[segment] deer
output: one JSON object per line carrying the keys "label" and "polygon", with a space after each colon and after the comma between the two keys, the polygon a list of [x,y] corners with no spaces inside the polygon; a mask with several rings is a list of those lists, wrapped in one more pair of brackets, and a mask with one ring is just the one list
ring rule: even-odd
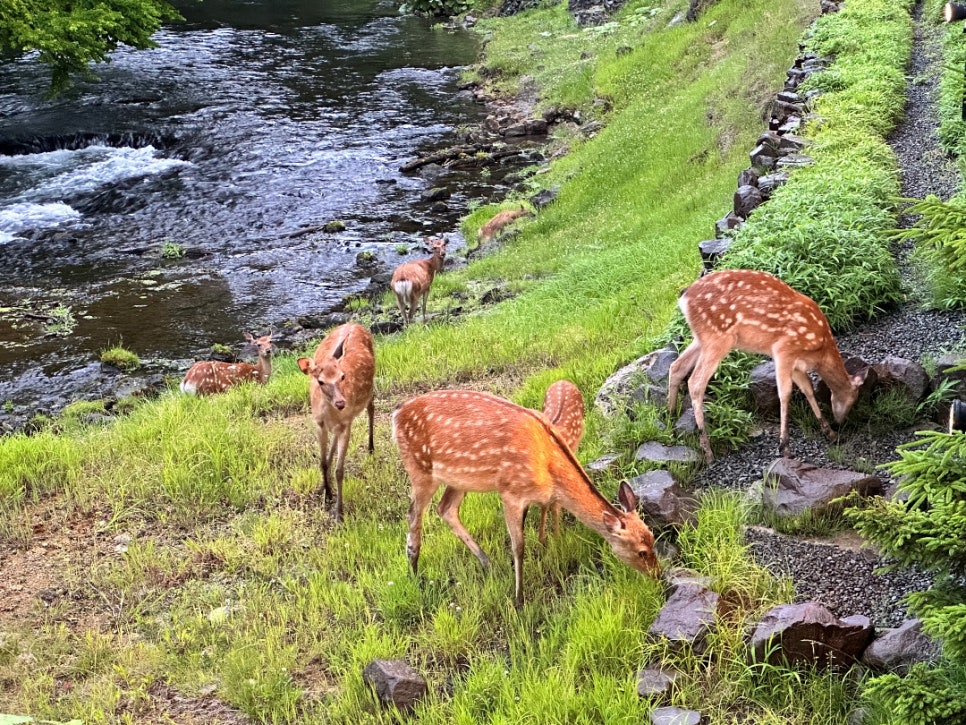
{"label": "deer", "polygon": [[[368,415],[368,450],[371,455],[374,451],[374,378],[375,366],[372,336],[366,328],[356,323],[348,323],[334,329],[320,342],[312,358],[301,357],[296,360],[300,370],[309,377],[310,407],[320,451],[320,466],[322,474],[323,505],[334,499],[333,517],[336,522],[343,521],[343,500],[342,495],[345,459],[350,439],[353,420],[365,409]],[[335,469],[335,495],[332,489],[333,465]]]}
{"label": "deer", "polygon": [[527,209],[522,203],[519,210],[515,209],[505,210],[499,212],[483,225],[478,232],[478,244],[483,244],[490,241],[501,232],[503,228],[519,218],[525,216],[531,215],[534,213]]}
{"label": "deer", "polygon": [[[575,455],[584,432],[584,401],[580,389],[569,380],[559,380],[550,385],[545,393],[543,413],[562,439]],[[553,534],[559,533],[560,509],[558,502],[542,507],[539,528],[539,541],[544,544],[546,537],[545,527],[548,509],[553,512]]]}
{"label": "deer", "polygon": [[701,446],[708,464],[714,460],[705,426],[703,399],[708,382],[723,358],[733,349],[770,356],[774,362],[780,405],[780,427],[779,454],[790,457],[788,407],[794,383],[804,394],[826,437],[834,442],[838,436],[822,415],[808,373],[815,371],[830,388],[832,413],[837,424],[841,424],[858,397],[863,376],[849,376],[826,317],[815,302],[772,275],[759,271],[738,269],[714,272],[700,278],[683,291],[679,299],[679,306],[693,334],[693,341],[671,365],[669,375],[668,411],[675,411],[677,391],[682,381],[689,375],[688,386]]}
{"label": "deer", "polygon": [[249,343],[257,348],[258,362],[254,365],[242,362],[230,363],[219,361],[199,361],[190,366],[180,384],[180,389],[183,394],[202,396],[224,392],[230,388],[247,381],[263,384],[267,382],[272,372],[272,333],[255,339],[251,333],[245,332],[245,338]]}
{"label": "deer", "polygon": [[423,323],[426,324],[426,305],[429,292],[436,273],[441,271],[445,263],[447,242],[444,237],[431,239],[427,237],[424,241],[432,253],[431,257],[401,264],[394,270],[390,285],[394,293],[405,325],[411,324],[417,305],[421,301]]}
{"label": "deer", "polygon": [[497,492],[501,499],[510,539],[514,571],[514,602],[518,608],[523,602],[524,515],[531,504],[545,506],[557,503],[606,540],[618,558],[639,571],[659,575],[660,566],[654,550],[654,535],[637,514],[637,497],[626,481],[621,484],[618,497],[621,508],[615,507],[595,488],[565,440],[544,415],[488,393],[465,390],[442,390],[415,396],[398,405],[392,415],[392,435],[411,483],[411,503],[408,515],[407,555],[413,574],[417,576],[424,514],[438,488],[445,487],[436,510],[487,571],[490,560],[459,519],[459,508],[467,492]]}

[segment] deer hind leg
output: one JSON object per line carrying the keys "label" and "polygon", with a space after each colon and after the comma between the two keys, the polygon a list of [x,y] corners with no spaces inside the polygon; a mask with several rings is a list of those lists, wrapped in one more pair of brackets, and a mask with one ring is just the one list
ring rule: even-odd
{"label": "deer hind leg", "polygon": [[831,441],[836,441],[838,436],[824,417],[815,397],[814,390],[811,380],[806,372],[796,367],[792,372],[792,378],[796,386],[802,391],[806,398],[813,413],[820,423],[821,429],[826,438]]}
{"label": "deer hind leg", "polygon": [[421,297],[421,304],[422,316],[423,324],[426,324],[426,308],[429,291],[428,287],[426,291]]}
{"label": "deer hind leg", "polygon": [[670,366],[669,374],[667,407],[669,412],[674,412],[676,405],[679,388],[684,379],[691,373],[701,354],[702,349],[700,344],[696,339],[679,356]]}
{"label": "deer hind leg", "polygon": [[420,553],[421,543],[422,522],[425,511],[429,505],[438,487],[433,480],[432,475],[420,470],[415,471],[409,470],[409,476],[412,484],[411,495],[411,505],[408,513],[407,556],[414,574],[418,574],[418,561]]}
{"label": "deer hind leg", "polygon": [[398,308],[399,308],[404,324],[407,320],[407,306],[404,295],[394,291]]}
{"label": "deer hind leg", "polygon": [[524,540],[523,524],[528,505],[520,500],[512,500],[508,497],[503,497],[503,503],[505,519],[510,537],[511,549],[513,557],[514,572],[515,606],[518,608],[522,606]]}
{"label": "deer hind leg", "polygon": [[538,537],[540,542],[545,544],[546,538],[546,533],[545,528],[548,511],[552,513],[553,517],[553,533],[555,536],[559,535],[560,517],[560,505],[555,503],[550,503],[541,506],[541,510]]}
{"label": "deer hind leg", "polygon": [[368,451],[371,455],[374,451],[374,398],[371,398],[367,407],[368,423]]}
{"label": "deer hind leg", "polygon": [[[714,458],[706,428],[703,407],[703,401],[708,383],[722,360],[732,348],[731,341],[724,338],[713,345],[699,345],[696,353],[690,352],[695,343],[681,356],[685,361],[682,366],[690,365],[692,369],[688,383],[688,387],[694,413],[696,425],[699,431],[700,444],[705,455],[706,463],[712,463]],[[696,358],[692,363],[691,354]]]}
{"label": "deer hind leg", "polygon": [[459,516],[459,509],[466,492],[457,490],[451,487],[446,487],[437,508],[437,512],[450,527],[453,532],[470,550],[478,559],[485,570],[489,570],[490,566],[489,558],[464,526]]}

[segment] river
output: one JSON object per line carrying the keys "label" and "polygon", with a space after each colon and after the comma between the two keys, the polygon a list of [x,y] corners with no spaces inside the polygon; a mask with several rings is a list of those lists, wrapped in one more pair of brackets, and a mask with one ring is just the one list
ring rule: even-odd
{"label": "river", "polygon": [[[468,202],[505,193],[498,176],[468,172],[404,175],[398,167],[418,153],[451,143],[457,126],[479,123],[486,109],[458,87],[460,67],[476,60],[477,40],[465,30],[445,30],[422,18],[399,15],[396,3],[373,0],[254,0],[244,3],[209,0],[176,4],[186,19],[156,33],[156,50],[120,50],[94,70],[100,82],[83,81],[62,97],[46,99],[47,69],[30,58],[0,66],[0,402],[7,412],[54,408],[73,397],[96,396],[100,351],[118,343],[145,359],[189,360],[216,343],[235,344],[247,329],[259,334],[280,321],[324,310],[369,283],[367,273],[356,266],[357,253],[369,250],[388,265],[424,234],[454,233]],[[443,206],[422,199],[428,187],[447,185],[454,195]],[[345,222],[345,231],[327,234],[317,228],[334,219]],[[164,251],[186,251],[185,257],[165,257]]]}

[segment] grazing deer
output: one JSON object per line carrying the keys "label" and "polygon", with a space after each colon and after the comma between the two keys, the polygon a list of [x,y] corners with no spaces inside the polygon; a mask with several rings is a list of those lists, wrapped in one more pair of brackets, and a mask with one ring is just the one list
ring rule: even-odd
{"label": "grazing deer", "polygon": [[701,277],[681,294],[679,305],[695,339],[670,367],[668,409],[674,411],[678,386],[690,374],[688,386],[702,446],[707,463],[713,460],[703,414],[703,398],[708,382],[722,359],[733,349],[772,356],[775,365],[780,407],[780,455],[789,457],[788,405],[794,383],[803,392],[825,435],[832,441],[837,436],[824,418],[816,400],[808,372],[815,370],[830,388],[832,412],[836,422],[841,423],[858,397],[862,377],[851,377],[846,370],[826,317],[815,302],[768,273],[749,270],[724,270]]}
{"label": "grazing deer", "polygon": [[343,516],[342,493],[345,460],[353,419],[366,409],[368,415],[368,453],[374,452],[374,375],[375,367],[372,337],[368,330],[356,323],[348,323],[334,329],[321,341],[312,358],[298,358],[299,367],[309,378],[311,416],[315,424],[320,453],[324,503],[333,498],[331,481],[333,462],[335,467],[334,519],[341,522]]}
{"label": "grazing deer", "polygon": [[522,605],[523,521],[530,504],[545,505],[558,503],[609,542],[618,558],[640,571],[655,573],[661,571],[654,550],[654,536],[636,513],[637,498],[625,481],[618,492],[623,511],[610,504],[592,484],[564,439],[541,413],[524,408],[492,395],[473,391],[449,390],[426,393],[399,404],[392,416],[393,436],[412,484],[407,553],[413,573],[418,573],[423,514],[441,485],[446,487],[436,510],[486,569],[490,561],[458,517],[460,505],[467,492],[498,492],[502,500],[514,561],[515,604]]}
{"label": "grazing deer", "polygon": [[532,215],[534,213],[521,204],[520,209],[504,210],[499,212],[483,225],[478,232],[478,243],[483,244],[488,242],[494,238],[506,226],[522,216]]}
{"label": "grazing deer", "polygon": [[[584,431],[584,401],[580,389],[569,380],[559,380],[548,387],[545,396],[543,412],[560,437],[576,455]],[[559,502],[542,507],[539,528],[539,541],[545,542],[545,526],[548,508],[553,512],[553,527],[555,535],[559,531],[560,511]]]}
{"label": "grazing deer", "polygon": [[426,305],[428,296],[435,274],[442,270],[445,262],[447,242],[445,238],[424,239],[432,254],[429,258],[404,263],[396,268],[391,279],[391,287],[394,293],[405,324],[411,323],[416,311],[417,304],[421,301],[423,323],[426,324]]}
{"label": "grazing deer", "polygon": [[219,393],[246,381],[254,381],[261,384],[267,383],[272,371],[272,334],[256,338],[250,333],[245,332],[245,339],[257,348],[258,362],[254,365],[247,363],[230,363],[219,361],[198,361],[189,368],[180,384],[181,393],[200,396]]}

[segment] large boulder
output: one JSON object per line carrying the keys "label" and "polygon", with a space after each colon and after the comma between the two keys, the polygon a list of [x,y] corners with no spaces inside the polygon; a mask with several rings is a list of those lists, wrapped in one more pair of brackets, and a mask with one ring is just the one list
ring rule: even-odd
{"label": "large boulder", "polygon": [[814,666],[821,668],[854,665],[873,635],[873,628],[868,618],[858,615],[842,619],[837,618],[825,607],[812,601],[801,604],[780,605],[767,612],[759,622],[750,639],[751,656],[753,661],[780,664]]}
{"label": "large boulder", "polygon": [[715,628],[720,600],[719,594],[696,583],[684,583],[675,588],[649,629],[648,633],[652,638],[665,640],[673,648],[682,648],[688,646],[696,653],[705,651],[707,635]]}
{"label": "large boulder", "polygon": [[765,471],[762,498],[765,511],[781,517],[797,516],[809,511],[819,514],[825,513],[832,508],[834,500],[855,492],[862,496],[881,495],[884,489],[883,482],[877,476],[845,470],[825,469],[796,459],[782,458],[777,460]]}
{"label": "large boulder", "polygon": [[872,669],[882,672],[895,672],[902,675],[906,674],[911,666],[918,662],[931,662],[937,660],[941,650],[940,645],[922,631],[922,622],[917,619],[908,619],[898,628],[886,630],[867,647],[862,657],[862,663]]}
{"label": "large boulder", "polygon": [[902,390],[906,398],[913,403],[919,403],[929,391],[930,382],[928,373],[922,365],[913,361],[895,356],[886,356],[882,362],[873,366],[878,378],[878,383],[880,387]]}
{"label": "large boulder", "polygon": [[595,407],[606,416],[610,416],[637,403],[649,401],[657,405],[663,405],[667,398],[667,384],[670,365],[677,357],[677,351],[665,348],[651,352],[618,370],[607,378],[595,397]]}
{"label": "large boulder", "polygon": [[644,514],[647,521],[659,527],[679,527],[685,524],[694,522],[698,502],[682,490],[670,472],[665,470],[654,470],[632,478],[627,481],[638,498],[638,507]]}

